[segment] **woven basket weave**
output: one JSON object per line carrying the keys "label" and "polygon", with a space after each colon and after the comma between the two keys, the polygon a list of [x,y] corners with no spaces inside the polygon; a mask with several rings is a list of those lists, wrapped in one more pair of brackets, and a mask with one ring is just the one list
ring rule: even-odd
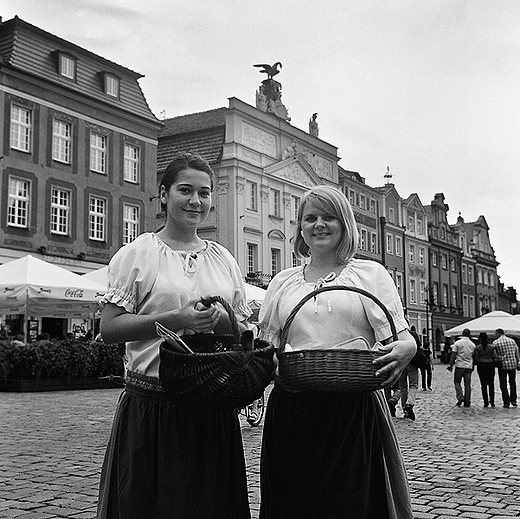
{"label": "woven basket weave", "polygon": [[284,351],[290,327],[297,313],[306,302],[321,292],[340,290],[355,292],[371,299],[382,309],[389,323],[392,334],[393,340],[397,340],[397,333],[393,319],[388,310],[380,300],[370,293],[357,287],[341,286],[327,286],[319,288],[308,294],[293,308],[281,332],[280,339],[280,345],[277,355],[279,363],[279,370],[278,381],[285,390],[292,392],[320,391],[324,392],[355,391],[372,391],[380,389],[384,378],[374,376],[377,369],[371,362],[386,353],[375,350],[313,349],[290,351]]}
{"label": "woven basket weave", "polygon": [[228,410],[244,407],[260,397],[272,378],[274,369],[273,356],[274,349],[271,343],[257,339],[254,342],[254,349],[246,351],[240,341],[238,326],[234,312],[229,303],[219,296],[215,296],[204,301],[208,303],[220,302],[229,314],[233,330],[233,335],[202,334],[186,335],[181,338],[195,353],[178,353],[165,341],[160,346],[160,356],[159,377],[166,392],[173,401],[193,409],[212,411]]}

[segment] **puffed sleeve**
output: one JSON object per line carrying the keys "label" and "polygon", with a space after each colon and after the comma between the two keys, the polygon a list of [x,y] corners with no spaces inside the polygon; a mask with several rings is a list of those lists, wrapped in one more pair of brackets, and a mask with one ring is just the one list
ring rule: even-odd
{"label": "puffed sleeve", "polygon": [[[396,286],[387,270],[379,263],[372,261],[366,261],[362,263],[362,268],[356,268],[354,271],[359,279],[356,285],[368,291],[381,301],[388,310],[393,320],[398,333],[408,328],[408,324],[405,318],[401,301]],[[373,302],[365,297],[361,297],[364,309],[367,317],[374,331],[376,339],[380,341],[391,338],[392,334],[390,325],[379,307]]]}
{"label": "puffed sleeve", "polygon": [[296,269],[291,268],[278,273],[270,282],[259,313],[259,318],[260,338],[271,343],[278,349],[280,339],[280,334],[282,327],[280,305],[283,297],[287,295],[287,291],[294,287],[294,280]]}
{"label": "puffed sleeve", "polygon": [[136,313],[139,306],[152,289],[158,271],[159,257],[157,249],[151,238],[151,234],[143,234],[131,243],[124,246],[115,253],[108,266],[108,282],[107,291],[100,304],[112,303],[123,308],[130,313]]}

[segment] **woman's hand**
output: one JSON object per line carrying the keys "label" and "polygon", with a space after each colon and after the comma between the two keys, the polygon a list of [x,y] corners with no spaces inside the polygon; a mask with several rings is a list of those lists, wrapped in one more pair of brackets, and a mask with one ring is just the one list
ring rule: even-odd
{"label": "woman's hand", "polygon": [[183,323],[183,327],[199,333],[207,333],[213,331],[221,318],[221,313],[219,309],[219,305],[213,304],[206,306],[200,302],[200,299],[189,301],[186,305],[175,311],[177,320]]}
{"label": "woman's hand", "polygon": [[376,376],[380,377],[384,380],[381,385],[382,388],[392,386],[398,379],[401,373],[407,366],[415,354],[417,350],[416,342],[408,330],[403,330],[398,335],[398,340],[379,347],[379,351],[388,352],[387,354],[374,360],[373,364],[381,366],[376,373]]}

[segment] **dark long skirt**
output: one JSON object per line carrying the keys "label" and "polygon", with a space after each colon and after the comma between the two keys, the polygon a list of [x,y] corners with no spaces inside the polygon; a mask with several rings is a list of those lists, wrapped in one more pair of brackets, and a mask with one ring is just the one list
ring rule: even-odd
{"label": "dark long skirt", "polygon": [[127,387],[119,402],[102,470],[98,511],[98,519],[231,519],[250,519],[245,464],[239,423],[235,411],[208,413],[190,411],[167,400],[162,393]]}
{"label": "dark long skirt", "polygon": [[261,460],[261,519],[316,519],[320,518],[385,519],[411,519],[412,515],[406,474],[386,403],[381,392],[329,393],[288,393],[276,385],[269,398],[264,429]]}

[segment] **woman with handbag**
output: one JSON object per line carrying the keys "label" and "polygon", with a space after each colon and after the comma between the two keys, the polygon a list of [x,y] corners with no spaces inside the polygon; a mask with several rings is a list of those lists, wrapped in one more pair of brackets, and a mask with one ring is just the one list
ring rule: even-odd
{"label": "woman with handbag", "polygon": [[494,389],[495,369],[495,364],[497,357],[493,346],[489,343],[487,335],[485,332],[481,332],[478,338],[478,342],[474,354],[474,362],[477,368],[477,373],[479,377],[484,405],[484,407],[492,406],[490,407],[495,407],[495,393]]}
{"label": "woman with handbag", "polygon": [[[369,519],[412,519],[412,514],[406,473],[387,405],[382,391],[317,391],[293,392],[282,388],[279,377],[270,395],[265,420],[261,459],[261,519],[314,519],[318,517]],[[302,299],[327,286],[353,286],[375,295],[387,308],[395,323],[397,339],[379,347],[385,354],[376,360],[378,385],[381,389],[393,385],[416,351],[415,341],[410,334],[396,287],[385,268],[376,262],[354,259],[359,237],[353,213],[345,195],[331,186],[317,186],[306,193],[300,206],[294,246],[295,255],[309,260],[305,265],[287,269],[274,277],[270,284],[260,312],[260,327],[264,338],[280,348],[280,334],[289,315]],[[371,348],[377,341],[385,342],[393,335],[383,313],[372,302],[356,293],[330,290],[311,297],[294,316],[283,350]],[[315,366],[319,378],[322,368]]]}
{"label": "woman with handbag", "polygon": [[126,342],[126,386],[118,405],[101,475],[98,519],[164,519],[174,517],[186,519],[250,519],[245,464],[239,422],[235,411],[203,412],[189,410],[168,398],[159,380],[159,347],[162,340],[156,333],[156,322],[180,335],[196,332],[229,332],[229,317],[217,305],[205,306],[199,302],[204,296],[217,294],[230,303],[240,321],[250,315],[239,267],[229,251],[217,243],[200,239],[196,231],[209,214],[214,181],[213,171],[207,162],[199,156],[181,152],[171,161],[162,178],[159,195],[165,218],[165,225],[159,232],[143,234],[116,252],[109,265],[108,284],[101,321],[101,332],[106,343]]}

